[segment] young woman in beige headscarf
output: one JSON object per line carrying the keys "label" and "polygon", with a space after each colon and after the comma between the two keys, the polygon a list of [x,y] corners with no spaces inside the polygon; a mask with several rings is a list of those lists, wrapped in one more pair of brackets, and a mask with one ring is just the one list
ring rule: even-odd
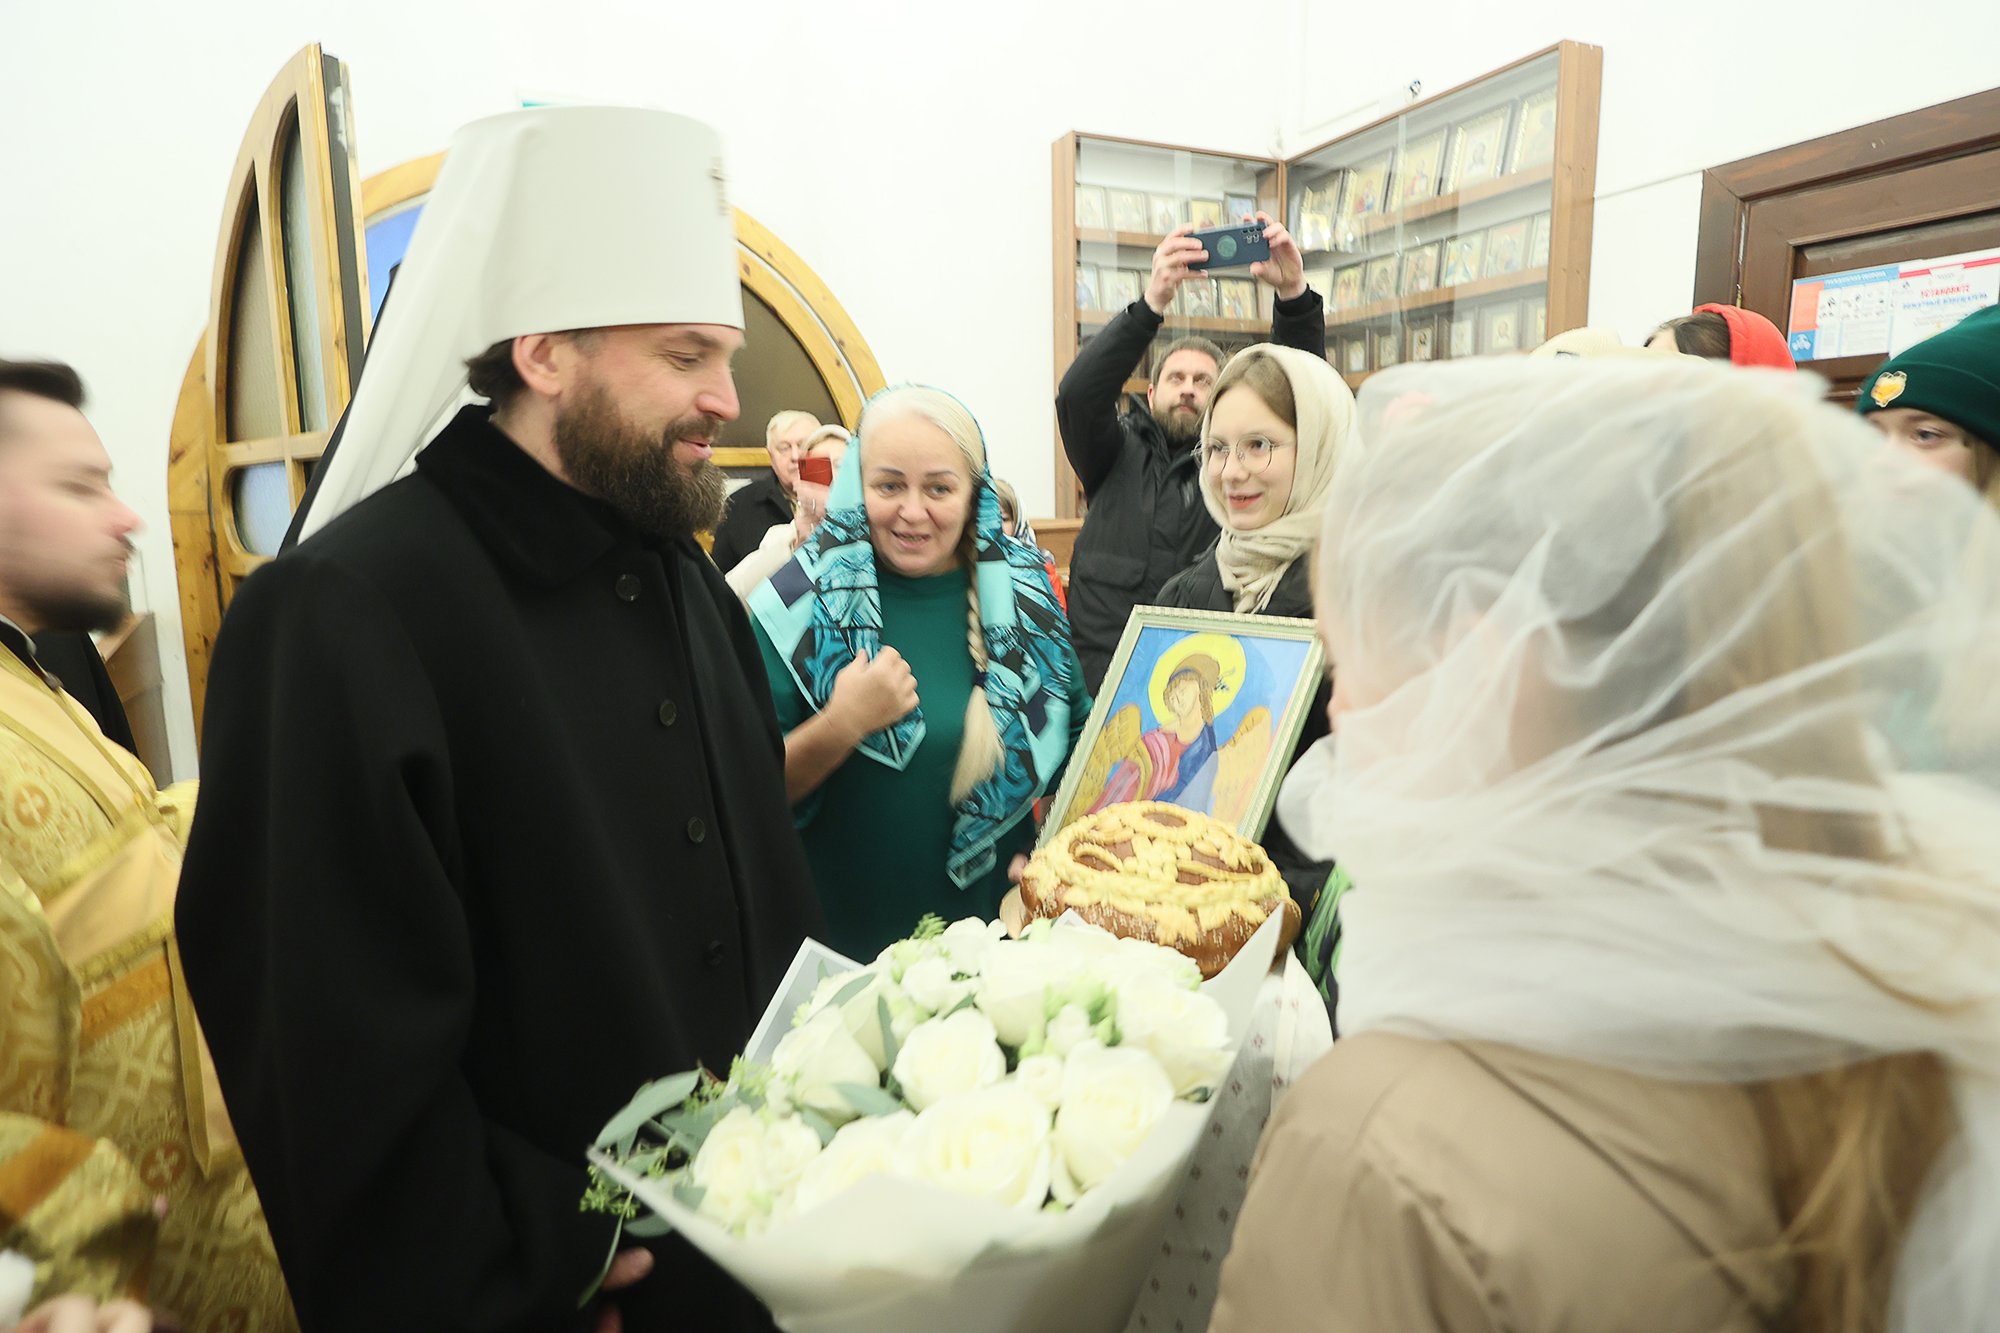
{"label": "young woman in beige headscarf", "polygon": [[1353,445],[1355,402],[1345,383],[1323,359],[1286,347],[1260,343],[1234,355],[1219,375],[1199,437],[1200,483],[1206,507],[1222,531],[1202,559],[1165,583],[1158,602],[1175,607],[1299,617],[1312,616],[1309,554],[1318,538],[1322,510],[1338,454]]}
{"label": "young woman in beige headscarf", "polygon": [[[1968,487],[1903,460],[1819,396],[1816,381],[1668,359],[1412,366],[1373,379],[1360,402],[1369,452],[1343,464],[1327,504],[1318,614],[1337,674],[1338,756],[1300,839],[1338,850],[1356,885],[1341,899],[1340,1041],[1292,1090],[1268,1126],[1224,1272],[1213,1330],[1580,1329],[1643,1333],[1935,1333],[1991,1327],[2000,1299],[2000,693],[1990,686],[2000,654],[2000,521]],[[1900,705],[1970,665],[1988,676],[1984,691],[1937,691],[1931,707]]]}
{"label": "young woman in beige headscarf", "polygon": [[[1218,539],[1198,562],[1170,579],[1159,594],[1158,604],[1172,607],[1302,618],[1312,617],[1311,559],[1337,457],[1356,448],[1355,401],[1346,384],[1323,359],[1286,347],[1260,343],[1233,355],[1218,377],[1199,436],[1200,483],[1206,507],[1221,529]],[[1309,913],[1331,870],[1331,864],[1300,853],[1275,820],[1267,829],[1264,843],[1302,909]],[[1295,748],[1294,759],[1327,734],[1326,705],[1331,687],[1323,680]]]}

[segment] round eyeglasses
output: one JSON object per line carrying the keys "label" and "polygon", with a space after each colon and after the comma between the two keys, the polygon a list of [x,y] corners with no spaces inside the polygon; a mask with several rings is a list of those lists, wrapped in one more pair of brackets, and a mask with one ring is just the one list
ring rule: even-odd
{"label": "round eyeglasses", "polygon": [[1295,443],[1288,441],[1274,441],[1264,437],[1252,435],[1237,441],[1234,445],[1215,439],[1204,441],[1198,446],[1197,452],[1205,468],[1219,469],[1224,467],[1231,452],[1235,452],[1245,470],[1253,474],[1265,471],[1274,452],[1282,448],[1295,447]]}

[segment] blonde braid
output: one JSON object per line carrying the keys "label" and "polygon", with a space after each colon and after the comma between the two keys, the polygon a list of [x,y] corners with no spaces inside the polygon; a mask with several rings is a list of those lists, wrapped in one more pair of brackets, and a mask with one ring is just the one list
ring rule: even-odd
{"label": "blonde braid", "polygon": [[977,785],[997,769],[1003,757],[1003,745],[984,689],[989,663],[978,596],[976,551],[972,530],[973,521],[969,519],[960,550],[960,562],[967,576],[968,622],[968,646],[975,673],[964,719],[962,741],[951,785],[950,799],[953,806],[964,800]]}

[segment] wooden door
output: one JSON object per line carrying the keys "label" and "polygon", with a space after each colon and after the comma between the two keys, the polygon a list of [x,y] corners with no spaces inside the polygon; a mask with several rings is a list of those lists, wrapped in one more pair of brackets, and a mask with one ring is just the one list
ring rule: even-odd
{"label": "wooden door", "polygon": [[[1695,301],[1741,304],[1788,328],[1793,280],[1847,270],[2000,246],[2000,88],[1715,168],[1705,173]],[[1806,367],[1830,380],[1835,397],[1849,401],[1883,356],[1869,355],[1811,361]]]}

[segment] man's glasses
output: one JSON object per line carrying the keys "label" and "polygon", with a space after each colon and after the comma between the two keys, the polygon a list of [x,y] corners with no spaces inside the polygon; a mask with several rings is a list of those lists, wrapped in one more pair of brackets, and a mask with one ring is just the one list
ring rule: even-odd
{"label": "man's glasses", "polygon": [[1197,453],[1204,467],[1219,470],[1224,468],[1233,449],[1245,470],[1251,473],[1261,473],[1267,469],[1274,451],[1295,445],[1292,441],[1275,441],[1259,436],[1250,436],[1237,441],[1234,445],[1215,439],[1204,441],[1198,446]]}

